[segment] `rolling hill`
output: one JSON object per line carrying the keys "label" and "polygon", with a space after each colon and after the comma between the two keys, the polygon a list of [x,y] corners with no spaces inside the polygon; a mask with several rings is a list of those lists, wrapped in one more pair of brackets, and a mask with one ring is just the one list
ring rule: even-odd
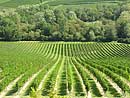
{"label": "rolling hill", "polygon": [[[114,3],[123,1],[125,0],[43,0],[43,3],[45,1],[49,1],[48,4],[51,5],[56,5],[54,6],[61,5],[73,5],[88,4],[101,2]],[[0,7],[13,7],[13,8],[21,5],[32,4],[36,4],[40,2],[40,0],[0,0]]]}

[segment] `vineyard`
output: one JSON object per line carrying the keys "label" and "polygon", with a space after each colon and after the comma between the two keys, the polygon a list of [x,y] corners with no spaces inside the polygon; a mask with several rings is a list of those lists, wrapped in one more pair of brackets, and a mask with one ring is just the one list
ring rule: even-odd
{"label": "vineyard", "polygon": [[0,42],[0,98],[12,98],[21,98],[31,96],[38,95],[44,98],[48,97],[57,98],[61,97],[68,98],[94,98],[101,97],[110,98],[114,97],[129,98],[130,96],[130,45],[111,42],[112,43],[80,42],[30,42],[26,42]]}

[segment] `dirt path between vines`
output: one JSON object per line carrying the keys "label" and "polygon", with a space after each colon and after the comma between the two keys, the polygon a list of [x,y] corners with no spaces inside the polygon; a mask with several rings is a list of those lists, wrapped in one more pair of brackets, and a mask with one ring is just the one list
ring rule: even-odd
{"label": "dirt path between vines", "polygon": [[45,81],[48,76],[54,69],[58,63],[60,59],[60,56],[57,61],[53,66],[45,75],[39,85],[37,90],[41,90]]}
{"label": "dirt path between vines", "polygon": [[115,89],[119,94],[123,94],[123,92],[121,88],[114,82],[113,83],[112,79],[107,76],[106,77],[107,81],[114,87],[112,88],[116,88]]}
{"label": "dirt path between vines", "polygon": [[73,66],[78,76],[82,86],[83,92],[85,93],[85,97],[87,97],[88,96],[86,88],[82,78],[75,65],[72,63]]}
{"label": "dirt path between vines", "polygon": [[23,86],[23,87],[20,88],[18,92],[16,92],[16,95],[20,95],[18,96],[24,95],[25,92],[32,82],[36,77],[43,69],[40,70],[36,73],[31,76]]}
{"label": "dirt path between vines", "polygon": [[58,85],[60,81],[60,75],[62,71],[64,65],[65,57],[63,57],[63,59],[59,69],[56,77],[56,81],[54,87],[54,93],[55,91],[57,95],[58,93]]}
{"label": "dirt path between vines", "polygon": [[[87,69],[78,62],[75,60],[77,63],[77,64],[81,65],[81,68],[82,66],[84,70],[89,76],[90,74],[90,76],[94,81],[99,91],[102,96],[102,97],[106,97],[105,94],[105,93],[102,86],[101,85],[97,80],[95,76]],[[90,96],[90,91],[89,93],[89,98]]]}
{"label": "dirt path between vines", "polygon": [[22,78],[24,74],[23,74],[18,77],[7,86],[0,94],[0,98],[4,98],[8,92],[12,89],[15,84]]}

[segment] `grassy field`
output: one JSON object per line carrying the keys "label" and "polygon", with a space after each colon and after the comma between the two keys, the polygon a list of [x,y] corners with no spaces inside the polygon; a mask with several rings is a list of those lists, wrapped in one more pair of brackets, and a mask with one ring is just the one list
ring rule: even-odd
{"label": "grassy field", "polygon": [[[111,0],[43,0],[43,3],[45,1],[49,1],[47,4],[55,6],[62,5],[78,5],[87,4],[87,5],[91,4],[100,3],[110,3],[110,4],[114,3],[112,4],[117,3],[125,0],[113,0],[115,1]],[[4,7],[13,7],[14,8],[21,5],[30,4],[37,4],[41,1],[39,0],[0,0],[0,4],[1,8]]]}
{"label": "grassy field", "polygon": [[[110,98],[115,97],[128,98],[130,93],[130,46],[126,44],[112,43],[97,43],[87,42],[89,43],[81,42],[0,42],[0,98],[7,98],[17,96],[29,96],[30,94],[42,96],[56,96],[65,96],[69,98],[69,96],[75,98],[87,98],[106,97]],[[41,97],[36,97],[39,98]]]}
{"label": "grassy field", "polygon": [[[0,0],[0,6],[7,7],[16,7],[21,5],[34,4],[40,3],[40,1],[38,0]],[[43,0],[43,2],[46,1],[48,0]]]}
{"label": "grassy field", "polygon": [[81,8],[79,9],[86,8],[92,8],[93,9],[94,8],[104,6],[102,5],[109,6],[117,6],[119,4],[117,3],[109,3],[105,2],[107,3],[104,2],[100,3],[102,2],[98,3],[94,3],[86,4],[81,4],[77,5],[79,4],[73,5],[75,4],[70,5],[58,4],[60,5],[52,6],[52,8],[59,9],[67,9],[65,8],[73,10],[77,9]]}
{"label": "grassy field", "polygon": [[114,0],[116,1],[110,0],[54,0],[54,1],[47,3],[50,5],[62,5],[60,4],[65,5],[75,5],[86,4],[90,4],[101,3],[105,2],[103,3],[117,3],[122,1],[120,1]]}

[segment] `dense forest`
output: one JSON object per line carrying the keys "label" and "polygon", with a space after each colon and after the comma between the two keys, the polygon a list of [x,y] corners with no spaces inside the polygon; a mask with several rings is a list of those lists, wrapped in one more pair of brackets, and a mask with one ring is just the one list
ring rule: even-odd
{"label": "dense forest", "polygon": [[55,8],[48,6],[50,5],[45,5],[41,3],[42,4],[32,5],[26,5],[20,6],[15,9],[4,9],[0,11],[0,40],[3,41],[24,41],[22,40],[29,41],[80,41],[87,41],[106,42],[115,41],[127,43],[130,43],[130,5],[129,3],[125,4],[119,4],[116,6],[98,6],[94,8],[87,8],[67,9],[53,9]]}

